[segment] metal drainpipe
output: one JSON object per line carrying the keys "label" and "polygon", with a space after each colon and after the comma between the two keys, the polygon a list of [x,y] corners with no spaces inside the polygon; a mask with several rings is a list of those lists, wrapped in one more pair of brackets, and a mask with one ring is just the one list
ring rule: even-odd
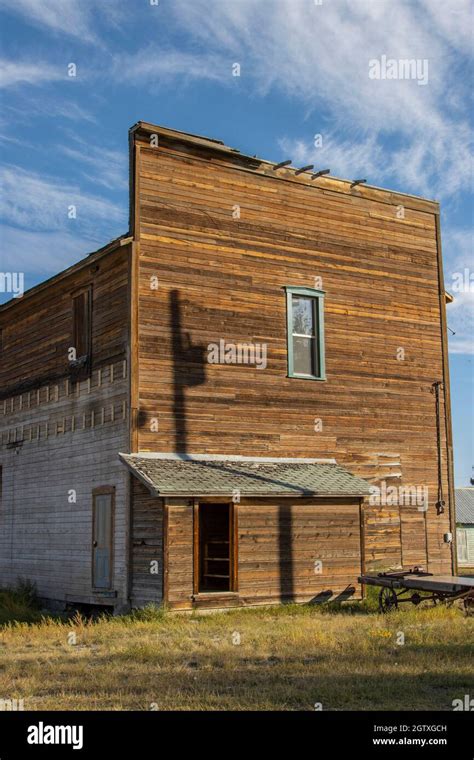
{"label": "metal drainpipe", "polygon": [[432,384],[432,392],[435,396],[436,412],[437,445],[437,452],[438,484],[437,501],[435,505],[438,515],[444,514],[445,509],[445,501],[443,497],[442,468],[442,452],[441,430],[440,407],[440,390],[442,385],[442,381],[437,381]]}

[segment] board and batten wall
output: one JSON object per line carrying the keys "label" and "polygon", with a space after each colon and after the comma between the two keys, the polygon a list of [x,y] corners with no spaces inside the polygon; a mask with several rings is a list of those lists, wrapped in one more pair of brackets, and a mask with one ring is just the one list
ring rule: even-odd
{"label": "board and batten wall", "polygon": [[[128,499],[129,477],[118,457],[118,452],[127,449],[129,438],[128,407],[129,381],[128,328],[128,277],[130,246],[125,246],[83,264],[70,273],[38,288],[13,305],[0,311],[3,344],[1,377],[3,397],[0,401],[0,463],[4,475],[0,512],[0,576],[2,586],[14,585],[19,577],[35,582],[40,596],[49,600],[113,605],[118,609],[127,607],[127,568],[129,521]],[[113,574],[111,594],[92,591],[92,489],[110,485],[115,489]],[[73,382],[68,365],[67,350],[72,344],[72,294],[85,285],[92,285],[92,361],[90,377]]]}
{"label": "board and batten wall", "polygon": [[[449,510],[437,517],[437,432],[433,383],[444,379],[442,280],[438,264],[438,204],[373,188],[349,188],[349,183],[326,178],[311,182],[308,174],[297,176],[289,169],[275,171],[270,165],[193,143],[184,137],[160,135],[159,147],[151,147],[146,129],[134,134],[134,233],[138,295],[135,310],[136,380],[134,450],[263,456],[335,457],[340,464],[374,484],[428,487],[429,498],[427,514],[416,506],[366,507],[366,567],[423,566],[434,572],[451,572],[451,548],[442,538],[451,527]],[[287,378],[286,286],[313,287],[322,283],[325,294],[326,382]],[[268,346],[267,367],[261,370],[249,365],[207,363],[208,345],[220,341],[264,343]],[[449,508],[448,467],[450,432],[441,396],[442,476],[444,495]]]}

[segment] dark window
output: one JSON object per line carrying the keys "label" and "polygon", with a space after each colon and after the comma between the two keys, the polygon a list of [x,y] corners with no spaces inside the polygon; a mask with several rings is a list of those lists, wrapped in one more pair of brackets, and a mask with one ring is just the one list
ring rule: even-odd
{"label": "dark window", "polygon": [[89,288],[73,296],[73,346],[76,352],[76,362],[89,357],[91,350],[91,289]]}
{"label": "dark window", "polygon": [[323,307],[324,292],[305,288],[287,288],[288,356],[288,373],[290,377],[298,377],[310,379],[325,379],[324,352]]}
{"label": "dark window", "polygon": [[233,549],[232,508],[230,504],[222,503],[215,504],[201,503],[199,507],[199,592],[227,592],[232,590],[233,582]]}

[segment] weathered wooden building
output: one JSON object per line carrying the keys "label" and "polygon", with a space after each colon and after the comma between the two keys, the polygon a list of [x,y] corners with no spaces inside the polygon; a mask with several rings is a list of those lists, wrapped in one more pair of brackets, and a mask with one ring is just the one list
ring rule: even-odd
{"label": "weathered wooden building", "polygon": [[435,573],[455,570],[452,453],[445,308],[438,206],[436,202],[291,168],[244,155],[221,142],[140,122],[130,130],[130,228],[127,234],[1,307],[1,436],[0,575],[3,586],[23,577],[36,582],[41,597],[60,602],[110,605],[119,610],[155,601],[178,609],[358,597],[357,576],[365,569],[422,566]]}
{"label": "weathered wooden building", "polygon": [[458,565],[461,570],[471,570],[474,566],[474,486],[455,488],[456,516],[457,555]]}

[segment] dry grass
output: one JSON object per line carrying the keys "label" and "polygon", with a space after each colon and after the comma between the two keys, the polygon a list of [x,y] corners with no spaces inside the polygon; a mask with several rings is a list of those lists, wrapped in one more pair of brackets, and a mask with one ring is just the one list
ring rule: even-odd
{"label": "dry grass", "polygon": [[[456,608],[408,608],[385,617],[377,614],[367,604],[341,610],[307,606],[235,611],[210,615],[179,616],[147,610],[137,615],[89,622],[79,617],[72,621],[45,619],[38,623],[9,623],[0,628],[0,698],[23,698],[25,709],[114,710],[312,710],[317,702],[326,710],[358,709],[369,710],[451,710],[452,700],[474,692],[472,665],[474,621]],[[396,644],[397,632],[405,633],[405,645]],[[72,632],[77,643],[70,643]]]}

